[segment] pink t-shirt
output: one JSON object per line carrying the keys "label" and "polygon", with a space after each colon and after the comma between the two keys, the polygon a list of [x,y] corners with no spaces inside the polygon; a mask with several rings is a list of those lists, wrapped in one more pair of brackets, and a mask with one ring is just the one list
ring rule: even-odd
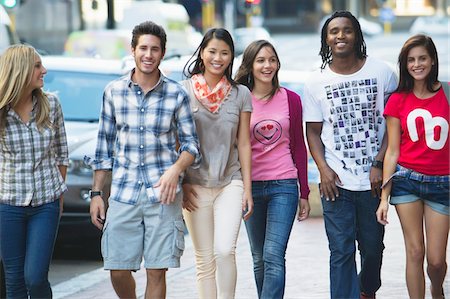
{"label": "pink t-shirt", "polygon": [[290,138],[289,131],[290,127],[289,120],[289,108],[286,90],[281,88],[270,101],[257,100],[252,94],[252,103],[253,109],[250,126],[251,130],[252,160],[252,181],[268,180],[297,179],[297,173],[290,150]]}
{"label": "pink t-shirt", "polygon": [[401,127],[401,133],[400,154],[398,162],[402,166],[427,175],[449,175],[449,105],[442,88],[435,95],[430,98],[424,99],[419,99],[412,93],[396,93],[392,94],[388,101],[384,111],[384,115],[394,117],[400,119]]}

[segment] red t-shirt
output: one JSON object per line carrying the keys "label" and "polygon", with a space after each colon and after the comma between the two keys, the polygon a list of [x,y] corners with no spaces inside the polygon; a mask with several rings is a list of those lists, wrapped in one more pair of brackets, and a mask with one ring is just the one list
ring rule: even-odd
{"label": "red t-shirt", "polygon": [[390,116],[400,119],[401,127],[401,135],[400,152],[398,163],[405,167],[427,175],[449,175],[449,105],[442,88],[433,96],[426,99],[419,99],[412,93],[396,93],[392,94],[388,101],[384,111],[384,116]]}

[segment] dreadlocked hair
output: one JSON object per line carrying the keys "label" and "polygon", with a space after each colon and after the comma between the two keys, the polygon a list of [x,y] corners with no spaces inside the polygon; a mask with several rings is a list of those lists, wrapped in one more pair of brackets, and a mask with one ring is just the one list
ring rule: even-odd
{"label": "dreadlocked hair", "polygon": [[322,58],[322,62],[321,69],[325,69],[326,65],[332,63],[332,54],[331,50],[326,41],[328,31],[327,31],[329,23],[335,18],[342,17],[348,18],[351,22],[353,26],[355,33],[355,50],[357,58],[362,59],[367,57],[366,50],[366,46],[359,21],[348,11],[335,11],[326,21],[323,26],[321,30],[321,48],[319,54]]}

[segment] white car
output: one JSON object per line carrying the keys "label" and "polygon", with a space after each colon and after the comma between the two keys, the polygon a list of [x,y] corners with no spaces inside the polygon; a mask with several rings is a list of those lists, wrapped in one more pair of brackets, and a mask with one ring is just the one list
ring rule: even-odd
{"label": "white car", "polygon": [[449,35],[450,31],[450,18],[447,16],[422,16],[416,18],[412,24],[409,30],[410,34],[416,34],[423,33],[429,35]]}
{"label": "white car", "polygon": [[256,40],[260,40],[262,39],[267,40],[273,44],[273,40],[269,32],[263,27],[246,27],[244,28],[236,28],[233,32],[233,38],[235,49],[235,56],[242,54],[247,46],[252,42]]}

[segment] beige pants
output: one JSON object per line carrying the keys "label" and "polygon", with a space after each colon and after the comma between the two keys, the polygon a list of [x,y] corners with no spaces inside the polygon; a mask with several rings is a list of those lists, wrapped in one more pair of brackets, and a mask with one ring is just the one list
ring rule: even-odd
{"label": "beige pants", "polygon": [[239,180],[234,180],[228,185],[221,188],[205,188],[194,184],[193,187],[198,196],[198,208],[193,212],[183,211],[188,230],[194,246],[196,259],[197,277],[197,283],[200,299],[225,299],[234,298],[236,285],[237,273],[235,257],[236,244],[240,227],[242,216],[243,182]]}

